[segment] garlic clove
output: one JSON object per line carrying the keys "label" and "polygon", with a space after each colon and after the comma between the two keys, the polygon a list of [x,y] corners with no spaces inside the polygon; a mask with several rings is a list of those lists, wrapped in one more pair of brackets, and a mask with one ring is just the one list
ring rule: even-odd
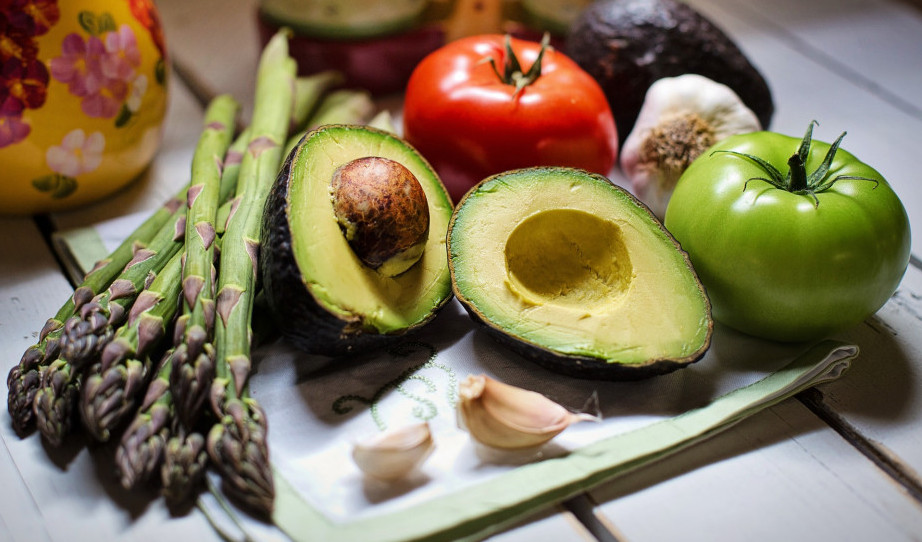
{"label": "garlic clove", "polygon": [[469,375],[460,385],[459,393],[458,412],[461,423],[475,440],[487,446],[505,449],[517,449],[535,447],[546,443],[573,423],[586,420],[598,420],[595,416],[582,413],[573,413],[539,393],[506,384],[484,375]]}
{"label": "garlic clove", "polygon": [[434,442],[428,423],[424,422],[383,432],[369,439],[355,444],[352,453],[353,459],[360,470],[372,477],[387,481],[395,480],[406,476],[422,464],[434,449]]}
{"label": "garlic clove", "polygon": [[685,74],[680,76],[658,79],[648,90],[638,117],[621,150],[620,166],[630,181],[633,193],[662,219],[676,183],[686,168],[710,146],[732,135],[760,130],[761,126],[756,116],[729,87],[697,74]]}

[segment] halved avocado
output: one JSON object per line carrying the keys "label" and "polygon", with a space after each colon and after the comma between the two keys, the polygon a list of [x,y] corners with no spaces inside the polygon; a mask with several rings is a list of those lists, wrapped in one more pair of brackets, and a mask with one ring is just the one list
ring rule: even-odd
{"label": "halved avocado", "polygon": [[[405,142],[392,134],[365,126],[327,125],[306,134],[288,156],[271,191],[265,211],[261,243],[260,269],[266,299],[283,335],[300,348],[315,354],[334,355],[363,351],[380,346],[429,322],[451,297],[450,275],[447,264],[445,237],[452,210],[452,204],[438,176],[424,158]],[[412,174],[424,191],[429,213],[428,236],[418,262],[395,276],[365,262],[355,253],[334,209],[332,182],[348,165],[372,157],[396,162]],[[379,218],[365,227],[394,227]],[[414,217],[398,217],[396,224]]]}
{"label": "halved avocado", "polygon": [[397,33],[408,29],[419,23],[429,4],[428,0],[262,0],[259,6],[259,17],[278,26],[291,28],[296,34],[313,37],[339,40],[372,38]]}
{"label": "halved avocado", "polygon": [[487,332],[519,353],[553,371],[584,378],[627,380],[647,377],[681,368],[700,359],[709,347],[713,328],[709,300],[686,254],[645,205],[602,176],[575,169],[551,167],[516,170],[488,178],[471,190],[458,204],[449,227],[448,248],[454,294],[474,320],[483,324]]}
{"label": "halved avocado", "polygon": [[344,86],[364,89],[376,96],[398,93],[403,90],[415,66],[427,55],[445,43],[445,32],[441,25],[433,23],[430,2],[419,0],[376,0],[372,2],[365,0],[266,0],[261,2],[257,17],[259,36],[264,46],[280,29],[290,29],[294,32],[289,41],[290,54],[297,61],[299,74],[307,75],[334,69],[344,75]]}

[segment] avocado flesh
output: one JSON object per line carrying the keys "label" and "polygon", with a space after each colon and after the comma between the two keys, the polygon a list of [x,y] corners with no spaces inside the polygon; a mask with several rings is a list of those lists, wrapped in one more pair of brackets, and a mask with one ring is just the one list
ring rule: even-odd
{"label": "avocado flesh", "polygon": [[[595,359],[598,364],[638,369],[638,378],[648,367],[650,374],[664,372],[700,358],[708,347],[713,326],[708,300],[687,258],[657,220],[629,194],[600,176],[562,168],[538,168],[503,174],[487,180],[464,199],[456,211],[449,234],[449,246],[455,294],[474,317],[527,350],[530,357],[571,373],[583,372],[584,360],[567,368],[569,357]],[[597,374],[599,366],[584,372]]]}
{"label": "avocado flesh", "polygon": [[[452,211],[452,205],[438,177],[424,159],[406,143],[391,134],[363,126],[324,126],[310,133],[292,150],[269,199],[263,231],[263,255],[261,262],[267,299],[284,334],[304,349],[315,353],[336,354],[361,350],[380,344],[374,337],[400,334],[427,323],[451,296],[450,276],[447,264],[445,235]],[[330,185],[334,170],[348,162],[367,156],[379,156],[400,162],[417,177],[426,194],[430,217],[430,233],[421,258],[406,271],[391,278],[363,264],[350,247],[335,217]]]}
{"label": "avocado flesh", "polygon": [[337,40],[356,39],[366,39],[394,34],[412,27],[420,21],[429,2],[423,0],[262,0],[259,7],[260,16],[278,26],[292,28],[297,34],[311,37]]}

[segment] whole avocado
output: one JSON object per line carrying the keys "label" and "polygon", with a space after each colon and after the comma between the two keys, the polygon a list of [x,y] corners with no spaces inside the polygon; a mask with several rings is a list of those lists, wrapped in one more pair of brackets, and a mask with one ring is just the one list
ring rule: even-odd
{"label": "whole avocado", "polygon": [[768,128],[774,109],[771,92],[764,78],[737,46],[723,31],[687,4],[674,0],[600,0],[588,6],[572,24],[566,46],[566,53],[600,83],[606,94],[616,120],[619,137],[622,144],[632,129],[649,87],[658,79],[692,73],[701,75],[730,87],[757,116],[763,128]]}

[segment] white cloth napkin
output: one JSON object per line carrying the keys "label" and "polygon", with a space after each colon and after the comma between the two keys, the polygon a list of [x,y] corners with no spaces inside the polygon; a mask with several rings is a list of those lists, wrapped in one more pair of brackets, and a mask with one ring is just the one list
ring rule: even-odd
{"label": "white cloth napkin", "polygon": [[[279,340],[255,349],[251,392],[268,413],[269,441],[278,494],[274,519],[277,527],[294,540],[397,540],[435,536],[451,538],[480,537],[500,529],[529,514],[622,473],[678,451],[804,389],[840,376],[858,352],[858,347],[828,340],[816,345],[782,345],[754,339],[717,325],[710,350],[702,360],[679,371],[642,381],[616,382],[577,379],[552,373],[517,356],[480,332],[455,300],[446,307],[430,326],[386,351],[338,359],[308,355]],[[601,421],[575,424],[537,452],[503,453],[476,445],[457,424],[455,409],[459,382],[469,374],[482,373],[518,387],[534,390],[575,411],[594,405]],[[386,483],[364,477],[350,458],[354,443],[384,430],[427,420],[434,434],[435,450],[419,471],[400,481]],[[82,269],[114,248],[143,216],[134,216],[55,236],[58,247]],[[239,513],[230,512],[243,530],[265,534],[267,529]],[[220,514],[216,500],[206,497],[202,508]]]}

